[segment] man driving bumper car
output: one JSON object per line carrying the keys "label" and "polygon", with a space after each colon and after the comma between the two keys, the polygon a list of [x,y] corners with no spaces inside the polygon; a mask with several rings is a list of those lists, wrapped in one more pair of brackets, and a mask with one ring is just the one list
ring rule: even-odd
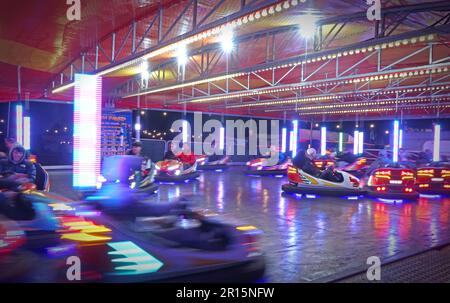
{"label": "man driving bumper car", "polygon": [[317,153],[314,148],[310,148],[305,151],[300,151],[297,155],[293,160],[293,165],[298,168],[311,175],[318,178],[335,182],[339,182],[340,180],[339,175],[335,173],[333,166],[327,166],[322,172],[312,161],[317,158]]}
{"label": "man driving bumper car", "polygon": [[27,160],[26,159],[26,153],[25,148],[19,145],[14,145],[11,149],[8,156],[8,159],[4,159],[0,161],[0,188],[15,189],[21,185],[27,183],[35,183],[36,179],[36,169],[33,163]]}

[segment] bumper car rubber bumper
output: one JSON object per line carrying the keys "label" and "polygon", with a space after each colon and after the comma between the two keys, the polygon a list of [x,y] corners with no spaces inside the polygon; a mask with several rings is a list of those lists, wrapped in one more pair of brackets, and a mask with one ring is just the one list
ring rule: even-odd
{"label": "bumper car rubber bumper", "polygon": [[369,189],[367,189],[367,195],[371,197],[387,199],[394,199],[411,200],[415,200],[420,197],[418,192],[407,193],[401,192],[390,192],[388,191],[384,192],[380,192]]}
{"label": "bumper car rubber bumper", "polygon": [[222,170],[227,169],[230,167],[226,164],[215,164],[209,165],[211,164],[206,164],[204,165],[199,165],[197,166],[197,170]]}
{"label": "bumper car rubber bumper", "polygon": [[358,188],[354,189],[343,188],[335,187],[319,187],[314,185],[302,184],[294,185],[289,183],[282,185],[282,190],[287,193],[308,194],[314,194],[328,196],[339,196],[354,195],[358,196],[366,193],[366,191]]}
{"label": "bumper car rubber bumper", "polygon": [[261,169],[263,170],[247,170],[246,173],[248,175],[258,175],[262,176],[279,175],[285,175],[287,174],[287,170],[285,169],[279,169],[267,170]]}
{"label": "bumper car rubber bumper", "polygon": [[187,180],[192,180],[198,178],[200,175],[200,173],[196,171],[197,172],[193,172],[186,174],[182,174],[177,176],[173,176],[165,174],[160,174],[156,176],[155,177],[155,181],[160,182],[183,182]]}

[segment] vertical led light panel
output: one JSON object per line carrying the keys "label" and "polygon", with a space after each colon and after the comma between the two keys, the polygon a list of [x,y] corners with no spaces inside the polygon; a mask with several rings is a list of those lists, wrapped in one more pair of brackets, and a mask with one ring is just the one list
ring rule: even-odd
{"label": "vertical led light panel", "polygon": [[326,127],[321,127],[321,156],[327,155],[326,154]]}
{"label": "vertical led light panel", "polygon": [[436,162],[440,161],[440,138],[441,128],[440,124],[435,124],[434,129],[434,137],[433,156],[433,161]]}
{"label": "vertical led light panel", "polygon": [[23,145],[25,149],[26,150],[30,150],[31,146],[30,139],[30,118],[29,116],[25,116],[24,118],[23,116]]}
{"label": "vertical led light panel", "polygon": [[17,142],[21,145],[23,145],[23,107],[21,104],[17,104],[19,105],[16,105],[16,137]]}
{"label": "vertical led light panel", "polygon": [[286,128],[282,128],[282,143],[281,150],[284,154],[286,152],[287,134],[287,130]]}
{"label": "vertical led light panel", "polygon": [[394,122],[394,126],[393,145],[393,162],[396,163],[398,162],[398,158],[399,140],[399,122],[400,121],[396,120]]}
{"label": "vertical led light panel", "polygon": [[339,135],[339,140],[338,151],[341,152],[343,151],[343,132],[340,132]]}
{"label": "vertical led light panel", "polygon": [[353,143],[354,143],[353,150],[354,155],[357,155],[358,154],[359,146],[359,131],[355,130],[354,132]]}
{"label": "vertical led light panel", "polygon": [[295,121],[292,121],[293,128],[292,133],[293,137],[292,146],[292,155],[294,158],[297,154],[298,135],[298,120],[293,120]]}
{"label": "vertical led light panel", "polygon": [[364,139],[364,132],[359,132],[358,139],[358,154],[362,154],[363,153]]}
{"label": "vertical led light panel", "polygon": [[73,136],[74,140],[73,163],[73,186],[79,189],[96,187],[97,178],[100,173],[101,115],[102,85],[101,78],[93,75],[75,74],[75,81],[74,116],[74,131]]}

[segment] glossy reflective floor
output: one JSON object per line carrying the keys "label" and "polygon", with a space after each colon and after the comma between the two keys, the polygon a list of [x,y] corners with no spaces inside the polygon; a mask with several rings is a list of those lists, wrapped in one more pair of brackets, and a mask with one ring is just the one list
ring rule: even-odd
{"label": "glossy reflective floor", "polygon": [[[281,185],[286,182],[286,178],[246,176],[242,167],[234,167],[227,171],[221,172],[203,172],[198,181],[178,185],[162,184],[158,194],[151,198],[164,201],[180,198],[191,202],[197,206],[213,210],[228,218],[256,226],[264,231],[262,242],[267,259],[267,269],[266,280],[272,282],[305,282],[322,279],[357,268],[365,268],[368,256],[378,256],[384,261],[393,259],[443,243],[450,242],[450,198],[420,198],[417,202],[399,203],[395,204],[366,198],[355,200],[348,200],[344,198],[333,198],[319,197],[312,199],[281,195]],[[52,181],[52,190],[63,195],[76,197],[70,188],[72,176],[67,172],[53,172],[50,177]]]}

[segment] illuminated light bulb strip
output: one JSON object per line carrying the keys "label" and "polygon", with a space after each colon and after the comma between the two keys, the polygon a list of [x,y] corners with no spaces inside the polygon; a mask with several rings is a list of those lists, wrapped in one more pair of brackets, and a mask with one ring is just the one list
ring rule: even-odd
{"label": "illuminated light bulb strip", "polygon": [[75,86],[75,82],[71,82],[71,83],[66,84],[53,89],[52,92],[53,94],[61,92],[66,90]]}
{"label": "illuminated light bulb strip", "polygon": [[[447,67],[440,67],[436,68],[423,69],[419,71],[417,70],[413,72],[402,72],[390,73],[378,76],[364,77],[359,78],[355,79],[344,80],[329,82],[325,83],[326,79],[321,81],[325,82],[323,83],[319,83],[315,85],[299,85],[297,89],[301,88],[305,88],[316,87],[327,85],[336,85],[342,83],[348,84],[355,83],[359,83],[365,81],[381,81],[389,79],[393,79],[420,76],[427,74],[434,73],[447,73],[450,69]],[[265,105],[274,105],[294,103],[297,101],[290,99],[288,100],[279,100],[268,102],[247,103],[243,104],[233,105],[228,106],[225,108],[235,108],[256,106]],[[320,100],[327,100],[328,96],[324,96],[322,97],[316,97]],[[299,98],[297,102],[302,102]],[[448,85],[444,87],[448,89]],[[277,92],[277,90],[273,90],[273,92]],[[373,94],[376,95],[376,93]]]}
{"label": "illuminated light bulb strip", "polygon": [[294,103],[311,102],[338,99],[338,97],[336,96],[325,96],[321,97],[314,97],[306,98],[282,100],[264,102],[254,103],[250,103],[235,105],[228,106],[225,108],[236,108],[245,107],[260,106],[269,105],[290,104]]}
{"label": "illuminated light bulb strip", "polygon": [[[445,90],[450,89],[450,85],[439,85],[435,86],[421,87],[402,89],[398,89],[386,91],[379,91],[383,89],[374,89],[369,92],[363,92],[353,93],[339,92],[334,95],[336,96],[347,97],[362,96],[385,95],[389,94],[402,93],[421,92],[428,91]],[[250,96],[267,94],[271,93],[284,92],[298,90],[301,88],[299,87],[286,87],[288,88],[266,89],[242,93],[223,95],[211,97],[195,99],[195,100],[177,102],[180,104],[191,103],[200,103],[214,101],[220,101],[220,100],[237,98]],[[321,100],[325,100],[319,98],[327,97],[323,95],[315,97]],[[283,99],[287,101],[293,99]]]}
{"label": "illuminated light bulb strip", "polygon": [[[150,94],[175,89],[182,88],[188,86],[192,86],[209,82],[235,77],[236,74],[244,75],[248,75],[254,72],[270,71],[275,69],[291,67],[298,65],[319,62],[323,60],[332,59],[339,57],[357,54],[385,48],[397,47],[411,43],[412,44],[419,42],[433,41],[436,37],[435,33],[434,34],[425,35],[408,39],[399,40],[394,42],[384,43],[380,45],[365,47],[358,49],[341,52],[331,55],[323,56],[319,56],[309,59],[303,60],[293,63],[287,63],[263,69],[259,69],[249,72],[226,75],[204,79],[182,84],[177,84],[170,86],[162,87],[158,89],[150,90],[124,96],[123,98],[128,98],[140,95]],[[203,101],[194,100],[190,101],[183,101],[179,103],[190,102],[198,103]],[[379,76],[370,77],[370,80],[374,81]],[[208,102],[204,100],[209,98],[203,98],[204,102]],[[352,83],[360,83],[358,82],[349,82]],[[404,75],[400,76],[404,78]],[[397,79],[398,77],[392,77]]]}
{"label": "illuminated light bulb strip", "polygon": [[283,109],[279,109],[265,110],[265,112],[272,112],[290,110],[302,111],[319,109],[340,108],[357,107],[364,106],[368,106],[391,105],[395,105],[396,103],[400,105],[405,104],[419,103],[435,101],[445,101],[450,100],[450,96],[443,96],[441,97],[435,97],[431,98],[429,97],[405,99],[398,100],[394,99],[380,100],[369,102],[357,102],[338,104],[323,105],[304,107],[293,109],[295,108]]}
{"label": "illuminated light bulb strip", "polygon": [[[102,76],[111,73],[120,69],[139,64],[143,61],[175,50],[182,45],[186,46],[195,42],[214,36],[220,35],[227,30],[235,28],[242,25],[257,21],[263,18],[270,17],[283,11],[286,11],[296,6],[301,2],[306,2],[306,0],[285,0],[262,9],[250,13],[246,15],[207,30],[176,42],[170,44],[145,54],[140,57],[117,65],[96,73],[97,76]],[[74,86],[74,82],[61,86],[52,90],[52,93],[60,92]]]}
{"label": "illuminated light bulb strip", "polygon": [[435,101],[445,101],[450,99],[450,98],[424,98],[420,99],[415,99],[397,100],[399,101],[394,100],[390,100],[370,102],[366,102],[342,104],[337,104],[318,106],[314,106],[298,108],[297,111],[312,110],[317,109],[340,108],[350,107],[363,106],[389,105],[395,105],[396,103],[400,104],[417,103]]}
{"label": "illuminated light bulb strip", "polygon": [[[398,109],[395,107],[390,107],[388,108],[380,108],[352,110],[327,111],[312,112],[308,113],[304,113],[298,114],[301,116],[319,115],[330,114],[346,114],[361,113],[378,112],[395,111]],[[408,109],[428,109],[441,108],[439,109],[446,108],[450,108],[450,105],[433,105],[429,106],[420,106],[408,107]]]}
{"label": "illuminated light bulb strip", "polygon": [[157,89],[146,91],[125,96],[124,97],[124,98],[128,98],[143,95],[154,93],[156,93],[169,90],[182,88],[190,86],[193,86],[206,83],[211,82],[229,79],[230,78],[246,75],[245,73],[237,73],[235,74],[223,75],[211,78],[194,81],[192,82],[184,83],[168,87],[164,87]]}
{"label": "illuminated light bulb strip", "polygon": [[394,48],[404,46],[409,44],[413,44],[426,42],[433,41],[437,36],[434,34],[428,34],[414,37],[406,39],[397,40],[392,42],[387,42],[370,46],[358,48],[326,55],[321,55],[306,59],[300,60],[296,62],[287,63],[268,68],[263,69],[259,69],[253,72],[259,72],[268,71],[272,69],[284,68],[291,67],[303,64],[307,64],[312,63],[349,56],[368,52],[377,51],[380,49]]}

